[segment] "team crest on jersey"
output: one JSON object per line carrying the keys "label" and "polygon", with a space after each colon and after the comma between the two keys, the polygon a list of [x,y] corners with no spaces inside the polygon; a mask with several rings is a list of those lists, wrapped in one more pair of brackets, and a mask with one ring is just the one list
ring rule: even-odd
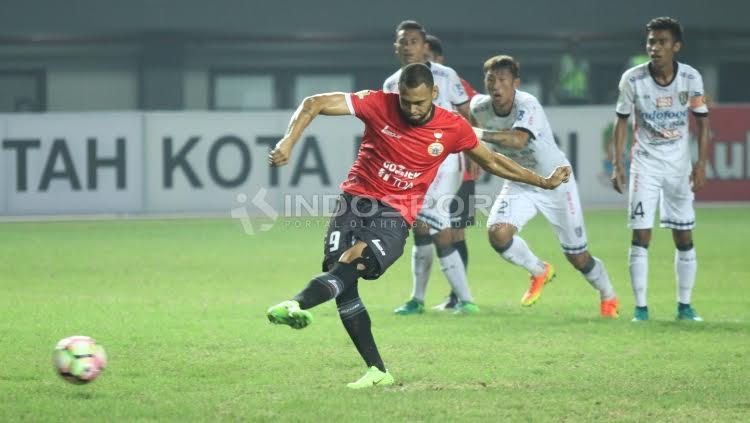
{"label": "team crest on jersey", "polygon": [[356,93],[355,94],[360,100],[364,99],[364,97],[370,94],[371,94],[372,91],[370,90],[363,90]]}
{"label": "team crest on jersey", "polygon": [[680,92],[679,93],[679,100],[681,105],[684,106],[687,104],[689,96],[688,93],[688,91],[682,91]]}
{"label": "team crest on jersey", "polygon": [[439,140],[443,137],[443,133],[442,130],[438,129],[433,133],[433,134],[436,139]]}
{"label": "team crest on jersey", "polygon": [[427,151],[429,155],[436,157],[441,155],[444,149],[444,145],[439,142],[436,142],[429,145]]}

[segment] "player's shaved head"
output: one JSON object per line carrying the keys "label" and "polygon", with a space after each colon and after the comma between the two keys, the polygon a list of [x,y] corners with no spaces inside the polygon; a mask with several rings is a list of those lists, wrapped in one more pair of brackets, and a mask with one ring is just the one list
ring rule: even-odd
{"label": "player's shaved head", "polygon": [[434,86],[434,80],[431,69],[421,63],[414,63],[406,66],[403,69],[399,79],[399,85],[402,85],[407,88],[411,89],[416,88],[423,84],[430,89]]}
{"label": "player's shaved head", "polygon": [[520,78],[520,65],[513,57],[506,55],[498,55],[486,60],[483,66],[483,71],[485,74],[490,71],[494,71],[504,69],[508,69],[514,78]]}

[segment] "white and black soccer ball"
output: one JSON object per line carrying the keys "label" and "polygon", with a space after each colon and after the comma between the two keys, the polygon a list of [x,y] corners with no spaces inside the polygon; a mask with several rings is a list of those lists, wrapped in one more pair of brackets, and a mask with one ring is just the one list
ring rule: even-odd
{"label": "white and black soccer ball", "polygon": [[55,368],[59,375],[69,382],[75,384],[85,384],[91,382],[96,379],[107,364],[107,358],[104,349],[101,345],[97,344],[95,340],[87,336],[73,336],[62,339],[58,342],[53,355],[53,363]]}

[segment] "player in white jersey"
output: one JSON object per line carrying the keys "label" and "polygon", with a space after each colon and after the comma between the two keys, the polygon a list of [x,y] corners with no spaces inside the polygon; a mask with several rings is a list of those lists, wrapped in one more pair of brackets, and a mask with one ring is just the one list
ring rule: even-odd
{"label": "player in white jersey", "polygon": [[[601,261],[588,252],[586,231],[575,179],[572,175],[568,182],[549,192],[544,192],[523,184],[506,181],[490,212],[487,224],[491,246],[507,261],[525,268],[530,273],[531,285],[521,299],[522,306],[530,306],[538,300],[544,287],[555,275],[554,267],[536,257],[527,244],[517,233],[539,212],[551,223],[567,259],[600,294],[600,316],[616,318],[618,302],[606,269]],[[479,139],[496,145],[499,151],[523,166],[543,174],[561,165],[568,166],[569,162],[563,153],[557,146],[545,113],[537,99],[531,94],[518,90],[520,83],[519,63],[509,56],[502,55],[490,58],[484,63],[485,84],[488,95],[478,95],[471,99],[471,114],[479,128],[474,128]]]}
{"label": "player in white jersey", "polygon": [[[677,280],[677,318],[683,320],[702,321],[690,304],[697,268],[696,255],[692,238],[692,230],[695,224],[694,195],[705,184],[705,166],[708,155],[708,109],[705,103],[702,76],[693,68],[672,59],[682,46],[682,28],[673,18],[663,17],[651,20],[647,25],[647,51],[651,61],[627,70],[622,76],[619,86],[620,92],[616,108],[618,117],[614,129],[615,154],[612,180],[615,191],[622,193],[625,180],[625,169],[621,162],[624,150],[628,117],[634,113],[634,137],[629,182],[629,227],[634,231],[629,256],[630,276],[636,303],[633,321],[643,321],[649,318],[646,298],[648,265],[648,248],[657,205],[660,210],[661,227],[671,228],[676,248],[674,261]],[[695,116],[698,130],[699,159],[692,166],[689,146],[689,111]]]}
{"label": "player in white jersey", "polygon": [[[442,270],[459,300],[455,308],[455,313],[466,314],[478,313],[479,309],[475,304],[468,285],[465,266],[460,254],[453,245],[451,226],[450,205],[462,181],[463,169],[459,155],[453,153],[440,166],[435,179],[427,191],[424,204],[414,225],[415,243],[412,252],[412,265],[413,287],[411,299],[394,311],[399,315],[423,314],[425,293],[431,270],[433,258],[433,250],[436,249]],[[468,119],[470,115],[469,108],[469,99],[454,69],[427,60],[428,48],[425,27],[414,21],[403,21],[398,25],[396,32],[395,51],[400,60],[402,68],[412,63],[424,63],[431,69],[437,91],[437,97],[433,103],[448,110],[456,110]],[[383,90],[387,92],[398,92],[398,84],[401,68],[384,81]]]}

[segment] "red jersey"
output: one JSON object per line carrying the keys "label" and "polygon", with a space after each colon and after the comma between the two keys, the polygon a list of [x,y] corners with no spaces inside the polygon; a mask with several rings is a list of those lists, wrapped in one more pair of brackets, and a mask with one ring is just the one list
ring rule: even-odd
{"label": "red jersey", "polygon": [[464,90],[469,98],[470,99],[478,94],[478,93],[467,81],[460,77],[460,81],[464,89]]}
{"label": "red jersey", "polygon": [[351,194],[375,198],[398,210],[409,225],[413,224],[424,200],[425,193],[434,179],[440,165],[448,155],[477,147],[478,141],[469,123],[461,116],[436,106],[432,119],[422,125],[412,125],[401,115],[398,94],[379,91],[362,91],[355,94],[346,94],[346,99],[350,112],[365,123],[365,129],[358,155],[346,179],[340,186],[343,191]]}

